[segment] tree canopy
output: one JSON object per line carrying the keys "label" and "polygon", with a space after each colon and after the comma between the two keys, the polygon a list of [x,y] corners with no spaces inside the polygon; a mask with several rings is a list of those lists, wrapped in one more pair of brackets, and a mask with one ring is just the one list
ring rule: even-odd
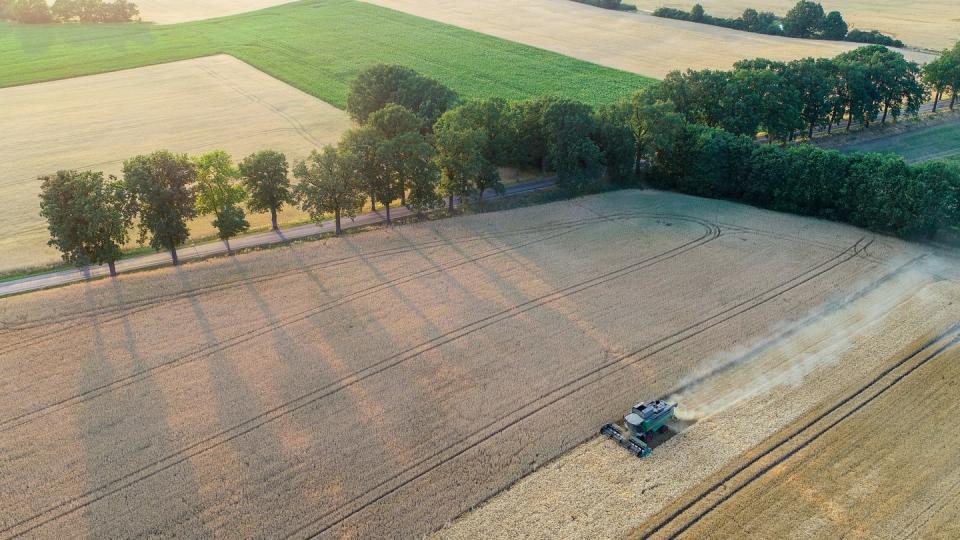
{"label": "tree canopy", "polygon": [[134,157],[124,162],[123,175],[137,212],[141,244],[149,234],[151,247],[157,250],[166,250],[170,252],[174,265],[178,264],[177,247],[189,238],[188,220],[196,216],[195,194],[196,167],[189,157],[164,151],[158,151],[151,154]]}
{"label": "tree canopy", "polygon": [[285,155],[279,152],[268,150],[263,150],[250,155],[239,163],[239,169],[242,181],[249,195],[248,207],[253,212],[270,212],[273,231],[279,229],[278,219],[277,215],[284,205],[292,202],[292,193],[288,174],[289,168]]}
{"label": "tree canopy", "polygon": [[347,112],[358,123],[362,125],[366,124],[370,115],[391,103],[403,106],[413,112],[422,120],[421,127],[424,131],[428,131],[440,116],[457,102],[457,96],[453,91],[434,79],[426,77],[407,67],[392,65],[378,64],[363,70],[351,83],[347,103]]}

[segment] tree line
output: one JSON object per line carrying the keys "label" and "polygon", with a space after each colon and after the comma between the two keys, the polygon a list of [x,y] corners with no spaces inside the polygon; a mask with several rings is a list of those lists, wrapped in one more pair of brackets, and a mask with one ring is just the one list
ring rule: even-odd
{"label": "tree line", "polygon": [[108,23],[118,23],[138,20],[139,10],[136,4],[123,0],[115,0],[108,2],[101,0],[55,0],[51,7],[45,0],[0,0],[0,18],[28,24],[39,24],[55,22]]}
{"label": "tree line", "polygon": [[805,0],[801,0],[781,18],[771,12],[760,12],[749,7],[737,18],[718,17],[707,14],[702,5],[696,4],[688,11],[664,7],[659,8],[652,12],[654,16],[707,24],[750,32],[798,38],[844,41],[899,47],[905,47],[903,42],[876,31],[849,30],[849,26],[839,11],[833,11],[826,13],[821,4]]}
{"label": "tree line", "polygon": [[802,130],[811,138],[816,128],[826,128],[828,132],[845,118],[848,131],[855,120],[868,126],[875,121],[885,124],[888,119],[917,113],[931,91],[936,97],[947,91],[954,93],[960,85],[960,46],[946,52],[936,61],[921,68],[898,52],[879,45],[870,45],[843,53],[832,59],[807,58],[788,62],[780,62],[761,59],[739,61],[731,71],[705,70],[669,73],[657,88],[660,99],[672,102],[689,121],[724,129],[734,134],[752,136],[759,132],[766,132],[772,140],[789,141]]}
{"label": "tree line", "polygon": [[[69,263],[115,265],[135,223],[140,243],[169,252],[176,265],[178,247],[189,238],[188,220],[208,214],[230,253],[229,239],[249,229],[245,211],[271,212],[272,227],[278,229],[277,213],[286,205],[296,205],[318,223],[332,216],[338,236],[343,217],[356,217],[368,200],[372,209],[382,206],[389,224],[395,202],[419,214],[459,199],[482,208],[485,192],[505,192],[498,168],[508,166],[554,172],[559,187],[580,194],[604,179],[618,187],[634,187],[644,182],[680,192],[747,202],[758,206],[851,223],[880,232],[910,237],[928,235],[943,227],[960,225],[960,169],[940,163],[909,166],[898,157],[869,154],[845,155],[808,146],[788,148],[756,144],[753,138],[759,128],[784,141],[798,128],[834,122],[844,114],[868,120],[881,110],[893,116],[916,109],[916,71],[898,54],[881,47],[865,47],[831,60],[806,59],[784,64],[761,59],[741,62],[732,72],[677,72],[628,100],[595,109],[584,103],[547,96],[514,102],[494,98],[463,101],[445,85],[402,66],[378,65],[365,70],[351,83],[346,109],[358,126],[344,133],[338,144],[318,149],[291,167],[283,154],[267,149],[234,163],[228,153],[217,151],[194,157],[162,151],[125,160],[121,179],[93,171],[63,171],[42,178],[41,213],[48,220],[51,242]],[[854,74],[876,86],[867,100],[851,93]],[[902,70],[892,82],[880,77],[882,69]]]}
{"label": "tree line", "polygon": [[622,11],[636,11],[637,9],[635,5],[629,4],[625,4],[620,0],[573,0],[573,1],[601,8]]}

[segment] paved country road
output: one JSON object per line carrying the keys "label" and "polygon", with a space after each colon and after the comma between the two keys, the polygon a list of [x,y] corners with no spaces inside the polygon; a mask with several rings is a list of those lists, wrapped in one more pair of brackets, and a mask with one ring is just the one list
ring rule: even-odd
{"label": "paved country road", "polygon": [[[91,279],[109,276],[109,271],[106,266],[100,265],[45,273],[0,283],[0,297],[50,288]],[[333,232],[334,224],[331,220],[320,224],[307,224],[279,231],[271,231],[247,235],[233,239],[230,246],[236,250],[285,242]],[[166,251],[124,259],[117,262],[117,272],[121,273],[169,265],[171,256]],[[217,241],[208,243],[196,244],[191,242],[179,248],[178,253],[181,262],[225,254],[227,250],[224,243]],[[504,196],[510,196],[545,189],[555,185],[555,179],[542,179],[508,186]],[[355,220],[345,219],[342,224],[344,229],[368,226],[385,222],[385,214],[377,211],[359,215]],[[412,215],[411,211],[404,207],[391,208],[391,218],[397,219]],[[490,194],[485,198],[492,198]]]}

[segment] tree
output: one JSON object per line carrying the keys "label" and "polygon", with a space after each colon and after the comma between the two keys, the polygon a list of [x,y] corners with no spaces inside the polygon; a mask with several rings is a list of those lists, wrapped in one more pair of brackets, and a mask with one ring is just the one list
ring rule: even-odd
{"label": "tree", "polygon": [[821,35],[823,39],[839,41],[843,40],[847,35],[849,28],[839,11],[832,11],[824,18]]}
{"label": "tree", "polygon": [[616,184],[622,186],[629,185],[635,177],[637,157],[637,142],[630,123],[633,115],[632,104],[628,102],[622,102],[617,104],[604,106],[598,109],[595,115],[595,121],[596,129],[592,137],[603,154],[603,160],[609,179]]}
{"label": "tree", "polygon": [[473,100],[448,111],[437,122],[434,132],[438,155],[438,164],[443,175],[441,187],[449,199],[451,209],[454,195],[463,198],[476,195],[478,206],[482,212],[484,194],[489,188],[499,194],[505,191],[496,165],[508,160],[506,104],[499,100]]}
{"label": "tree", "polygon": [[71,21],[79,17],[79,9],[78,0],[55,0],[51,8],[52,16],[57,20],[62,22]]}
{"label": "tree", "polygon": [[108,264],[111,276],[117,276],[115,262],[122,257],[122,246],[127,243],[132,220],[132,213],[124,186],[113,177],[106,181],[102,172],[59,171],[56,175],[41,177],[41,216],[47,219],[51,239],[47,243],[61,251],[64,261],[83,266],[94,264]]}
{"label": "tree", "polygon": [[937,59],[924,65],[922,71],[922,81],[931,89],[934,102],[932,112],[936,112],[937,108],[945,90],[949,90],[949,60],[948,51],[944,51]]}
{"label": "tree", "polygon": [[223,151],[214,151],[196,158],[194,162],[197,170],[197,184],[196,207],[198,215],[214,214],[213,226],[218,229],[218,237],[225,243],[229,255],[233,254],[229,239],[248,230],[250,226],[240,205],[247,197],[247,193],[239,182],[239,170],[233,166],[231,156]]}
{"label": "tree", "polygon": [[819,35],[824,27],[825,14],[822,6],[818,3],[805,0],[801,0],[783,17],[782,22],[784,33],[787,37],[810,38]]}
{"label": "tree", "polygon": [[693,22],[703,22],[705,15],[705,10],[701,4],[695,4],[691,9],[690,13],[689,20]]}
{"label": "tree", "polygon": [[438,179],[438,173],[433,161],[434,157],[434,148],[418,132],[409,132],[390,139],[384,139],[378,148],[376,154],[381,176],[377,180],[380,200],[385,204],[387,224],[391,223],[391,202],[399,197],[404,197],[404,190],[409,186],[413,186],[412,195],[408,206],[419,214],[436,204],[438,197],[430,192],[435,192]]}
{"label": "tree", "polygon": [[178,265],[177,247],[189,238],[187,220],[196,216],[195,196],[196,167],[186,155],[176,155],[166,151],[159,151],[152,154],[138,156],[124,162],[123,171],[125,181],[133,199],[139,218],[140,242],[144,242],[148,232],[151,236],[150,246],[159,251],[163,249],[169,251],[174,265]]}
{"label": "tree", "polygon": [[831,101],[837,82],[836,66],[830,59],[822,59],[806,58],[788,63],[785,76],[789,84],[798,90],[801,108],[800,115],[808,129],[807,137],[812,138],[815,127],[827,125],[830,121]]}
{"label": "tree", "polygon": [[364,126],[346,132],[342,137],[339,146],[340,151],[353,157],[352,162],[355,168],[354,174],[370,199],[372,210],[376,211],[376,202],[386,193],[383,193],[384,183],[390,181],[385,175],[385,171],[380,160],[381,148],[385,141],[384,135],[378,130],[371,126]]}
{"label": "tree", "polygon": [[254,212],[270,212],[273,231],[279,230],[277,215],[284,205],[292,201],[292,196],[288,171],[288,163],[284,154],[269,149],[252,154],[239,163],[239,169],[242,181],[250,197],[248,204],[249,209]]}
{"label": "tree", "polygon": [[570,100],[560,100],[551,104],[544,112],[544,125],[548,143],[549,159],[557,173],[558,185],[575,192],[582,192],[588,184],[600,177],[603,171],[602,155],[600,150],[591,138],[596,129],[592,110],[588,105]]}
{"label": "tree", "polygon": [[543,117],[544,111],[557,99],[549,96],[544,96],[534,99],[511,102],[504,113],[508,127],[504,131],[511,136],[509,145],[511,149],[507,162],[514,165],[537,167],[544,175],[549,168],[548,159],[547,139],[544,127]]}
{"label": "tree", "polygon": [[408,206],[407,192],[410,191],[415,201],[409,206],[419,213],[435,205],[437,197],[430,192],[436,192],[437,174],[432,165],[433,151],[425,136],[420,131],[421,120],[410,110],[400,105],[390,104],[370,115],[368,124],[379,132],[391,146],[390,152],[395,154],[402,168],[393,172],[400,176],[396,180],[402,205]]}
{"label": "tree", "polygon": [[312,151],[308,160],[298,162],[294,168],[294,174],[299,182],[294,190],[296,199],[301,209],[307,212],[313,221],[321,223],[329,213],[334,215],[335,227],[335,235],[340,236],[342,232],[341,219],[345,215],[353,219],[362,208],[364,199],[361,188],[355,176],[356,165],[352,163],[353,157],[339,152],[335,147],[328,145],[320,152]]}
{"label": "tree", "polygon": [[21,23],[34,24],[39,24],[52,22],[53,18],[50,9],[45,0],[14,0],[9,8],[13,19]]}
{"label": "tree", "polygon": [[457,97],[455,93],[438,81],[421,75],[409,68],[401,66],[378,64],[363,70],[351,83],[347,103],[347,111],[354,120],[362,125],[366,124],[370,115],[391,103],[401,105],[412,111],[422,120],[421,127],[424,132],[429,131],[434,123],[442,114],[456,103]]}

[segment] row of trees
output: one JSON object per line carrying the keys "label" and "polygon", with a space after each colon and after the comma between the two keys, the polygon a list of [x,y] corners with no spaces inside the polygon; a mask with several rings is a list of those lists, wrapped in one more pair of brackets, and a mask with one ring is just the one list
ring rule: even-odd
{"label": "row of trees", "polygon": [[688,21],[725,27],[750,32],[799,38],[857,42],[898,47],[903,47],[905,43],[875,31],[849,30],[849,26],[839,11],[825,12],[821,4],[805,0],[801,0],[781,18],[771,12],[759,12],[754,9],[747,9],[737,18],[716,17],[706,13],[702,5],[696,3],[690,11],[663,7],[654,11],[654,16]]}
{"label": "row of trees", "polygon": [[126,0],[115,0],[111,2],[106,2],[102,0],[55,0],[52,7],[44,0],[0,0],[0,19],[7,19],[29,24],[38,24],[54,22],[110,23],[128,22],[137,20],[139,11],[136,5]]}
{"label": "row of trees", "polygon": [[958,41],[953,48],[944,50],[937,59],[923,66],[923,81],[930,90],[934,100],[933,111],[935,112],[940,101],[946,94],[951,96],[949,106],[952,111],[955,106],[958,92],[960,92],[960,41]]}
{"label": "row of trees", "polygon": [[[905,59],[902,54],[878,45],[857,48],[831,59],[807,58],[786,63],[760,59],[738,62],[732,71],[703,70],[671,73],[657,86],[658,98],[673,103],[688,120],[713,127],[720,127],[734,134],[752,136],[763,130],[774,140],[787,141],[802,129],[811,137],[818,126],[830,129],[846,117],[848,130],[855,119],[869,126],[877,117],[882,125],[889,118],[918,112],[927,95],[919,65]],[[940,90],[956,88],[945,77],[938,80]],[[943,65],[956,65],[957,61],[945,60]]]}

